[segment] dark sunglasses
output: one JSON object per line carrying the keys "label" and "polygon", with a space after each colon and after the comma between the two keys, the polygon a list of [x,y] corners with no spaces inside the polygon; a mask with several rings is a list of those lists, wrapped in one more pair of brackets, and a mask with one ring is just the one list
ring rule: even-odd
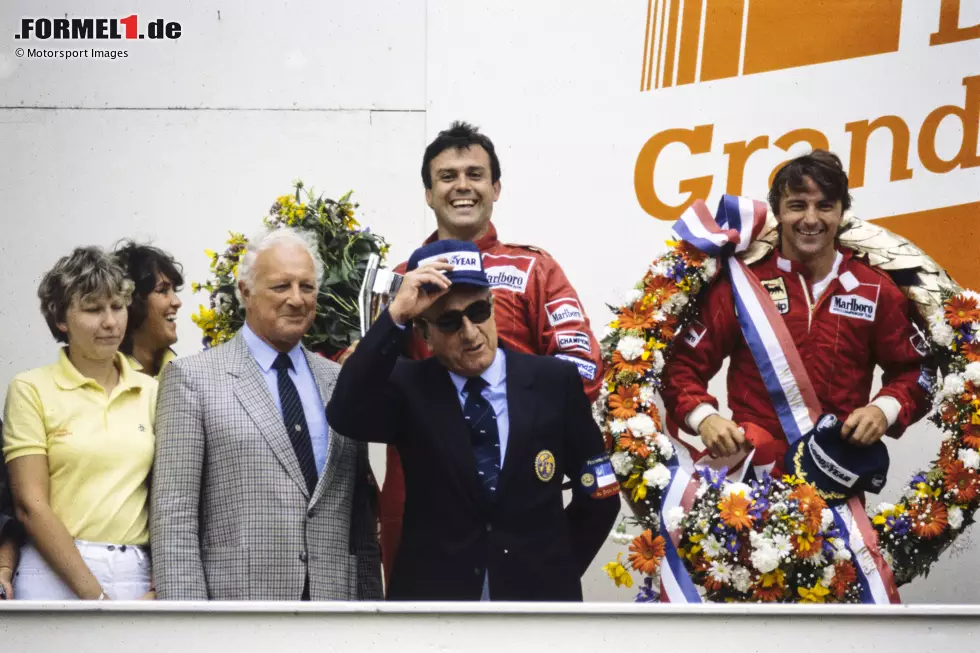
{"label": "dark sunglasses", "polygon": [[492,303],[488,300],[477,300],[461,310],[454,310],[443,313],[438,317],[431,321],[439,331],[448,334],[452,334],[460,330],[463,325],[463,316],[467,318],[474,324],[481,324],[490,318],[492,311]]}

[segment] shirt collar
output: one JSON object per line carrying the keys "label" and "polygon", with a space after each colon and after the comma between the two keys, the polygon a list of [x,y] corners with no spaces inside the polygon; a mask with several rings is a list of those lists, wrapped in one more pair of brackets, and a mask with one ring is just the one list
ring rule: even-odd
{"label": "shirt collar", "polygon": [[[158,375],[155,377],[159,380],[162,375],[164,369],[168,363],[176,359],[177,355],[173,350],[168,348],[161,357]],[[131,355],[126,355],[126,359],[133,371],[143,372],[144,367],[136,358]]]}
{"label": "shirt collar", "polygon": [[[784,258],[776,249],[776,265],[779,270],[788,273],[800,274],[809,279],[809,273],[804,264],[798,261],[794,261]],[[844,272],[849,268],[848,264],[853,255],[852,250],[837,248],[836,255],[831,274],[825,279],[831,279]]]}
{"label": "shirt collar", "polygon": [[[504,352],[501,348],[497,348],[494,360],[491,364],[480,376],[492,388],[497,387],[506,380],[506,357]],[[450,377],[459,394],[461,394],[468,378],[451,371],[449,371]]]}
{"label": "shirt collar", "polygon": [[[252,356],[258,364],[263,373],[268,373],[280,352],[256,335],[246,323],[241,330],[245,341]],[[301,345],[297,344],[287,353],[293,364],[293,369],[297,371],[301,369],[301,365],[304,359],[304,355]]]}
{"label": "shirt collar", "polygon": [[[56,365],[55,381],[60,388],[67,390],[72,390],[87,385],[101,387],[95,380],[81,374],[69,359],[67,347],[62,347],[59,353],[59,359]],[[120,374],[118,388],[122,391],[133,389],[140,390],[143,385],[140,375],[135,372],[127,356],[117,351],[114,357],[114,363]]]}
{"label": "shirt collar", "polygon": [[[492,221],[488,222],[488,229],[486,234],[474,242],[481,252],[490,249],[499,243],[497,231]],[[435,231],[425,240],[424,245],[430,244],[438,240],[438,231]]]}

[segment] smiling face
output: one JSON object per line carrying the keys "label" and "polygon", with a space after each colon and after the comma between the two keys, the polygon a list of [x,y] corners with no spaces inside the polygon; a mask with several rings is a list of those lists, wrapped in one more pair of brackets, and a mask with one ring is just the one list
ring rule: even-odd
{"label": "smiling face", "polygon": [[799,191],[788,189],[780,199],[778,212],[775,216],[781,227],[781,241],[782,255],[787,259],[805,262],[833,255],[837,233],[842,221],[842,202],[829,200],[822,190],[808,177],[804,177],[804,189]]}
{"label": "smiling face", "polygon": [[447,369],[465,377],[472,377],[480,375],[493,363],[498,345],[498,338],[493,313],[484,322],[476,324],[464,316],[462,320],[462,328],[452,333],[443,333],[432,322],[448,311],[462,311],[475,302],[483,300],[492,300],[492,294],[488,289],[463,285],[458,285],[434,303],[422,316],[426,323],[423,337],[433,353]]}
{"label": "smiling face", "polygon": [[133,339],[144,343],[149,350],[155,352],[168,348],[177,342],[176,317],[182,303],[177,294],[177,290],[171,280],[163,274],[158,272],[156,276],[156,284],[146,299],[147,314],[145,319],[133,334]]}
{"label": "smiling face", "polygon": [[493,209],[493,205],[500,196],[500,181],[492,182],[490,157],[482,146],[474,145],[461,149],[450,147],[439,154],[429,163],[432,180],[432,188],[426,190],[426,201],[434,211],[439,228],[441,238],[451,238],[461,240],[474,240],[486,233]]}
{"label": "smiling face", "polygon": [[246,322],[254,333],[280,352],[288,352],[299,343],[315,319],[318,290],[313,259],[302,245],[282,241],[259,253],[255,259],[251,287],[240,281],[239,287],[246,310]]}
{"label": "smiling face", "polygon": [[127,302],[123,297],[89,296],[82,298],[74,298],[65,314],[65,321],[57,324],[57,328],[67,336],[72,359],[102,362],[112,359],[118,350],[124,336],[127,322]]}

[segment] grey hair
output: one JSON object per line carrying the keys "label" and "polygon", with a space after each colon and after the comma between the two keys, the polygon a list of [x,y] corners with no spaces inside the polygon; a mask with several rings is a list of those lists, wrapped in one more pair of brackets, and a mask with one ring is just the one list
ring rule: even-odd
{"label": "grey hair", "polygon": [[[254,268],[255,262],[259,254],[280,244],[294,244],[303,247],[312,258],[315,270],[317,288],[319,288],[324,275],[324,264],[319,253],[319,244],[315,235],[309,232],[287,227],[266,229],[257,234],[248,241],[245,253],[239,262],[236,280],[242,282],[249,288],[253,287],[255,273]],[[235,284],[235,294],[240,303],[244,302],[238,284]]]}
{"label": "grey hair", "polygon": [[90,297],[105,298],[122,298],[128,306],[132,299],[134,284],[113,257],[98,246],[76,248],[71,255],[62,257],[44,276],[37,291],[41,306],[41,312],[53,336],[58,342],[67,343],[69,337],[56,326],[66,321],[67,311],[75,301],[82,301]]}

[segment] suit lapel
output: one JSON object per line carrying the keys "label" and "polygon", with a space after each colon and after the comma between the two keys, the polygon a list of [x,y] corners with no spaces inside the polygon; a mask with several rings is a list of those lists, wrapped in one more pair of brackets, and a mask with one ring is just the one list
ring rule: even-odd
{"label": "suit lapel", "polygon": [[304,493],[308,494],[307,486],[282,419],[256,362],[252,356],[244,339],[240,333],[232,340],[235,350],[227,372],[236,379],[234,386],[234,393],[248,414],[256,424],[272,450],[289,475],[294,480]]}
{"label": "suit lapel", "polygon": [[451,473],[455,474],[461,487],[470,494],[472,499],[479,504],[481,495],[475,458],[472,447],[469,429],[464,419],[456,388],[444,367],[433,358],[426,361],[426,365],[429,382],[420,387],[433,387],[434,391],[426,395],[427,402],[426,414],[431,416],[432,428],[429,435],[435,438],[434,449],[442,453],[445,458],[445,465]]}
{"label": "suit lapel", "polygon": [[497,491],[498,503],[521,465],[530,465],[533,458],[527,451],[534,428],[537,410],[531,390],[533,385],[533,374],[525,367],[526,359],[505,349],[506,361],[506,385],[509,426],[508,442]]}
{"label": "suit lapel", "polygon": [[[328,424],[328,446],[324,468],[320,475],[310,504],[318,501],[330,479],[338,472],[339,462],[344,449],[348,442],[346,438],[338,435]],[[325,411],[331,397],[337,377],[323,366],[319,356],[309,351],[304,347],[303,351],[306,357],[308,365],[313,375]]]}

